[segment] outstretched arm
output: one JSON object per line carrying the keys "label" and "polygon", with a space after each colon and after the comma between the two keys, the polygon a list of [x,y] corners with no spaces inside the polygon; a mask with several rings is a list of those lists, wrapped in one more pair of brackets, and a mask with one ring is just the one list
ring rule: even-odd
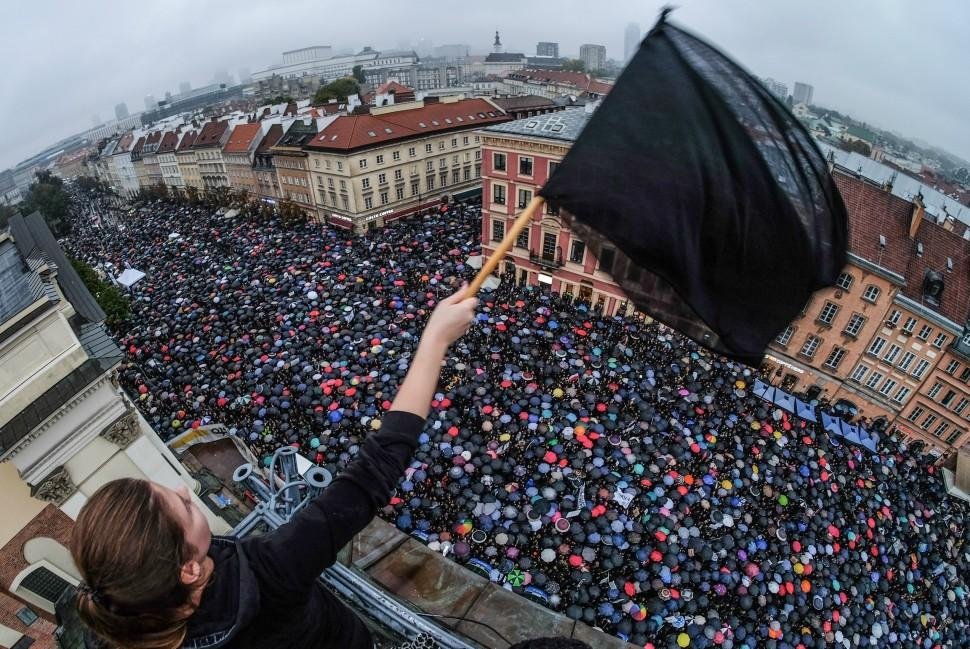
{"label": "outstretched arm", "polygon": [[379,431],[368,436],[361,446],[355,459],[318,498],[313,501],[291,521],[273,533],[244,541],[245,551],[267,594],[283,597],[302,596],[325,568],[333,564],[340,549],[372,520],[378,509],[386,504],[418,445],[418,438],[430,409],[430,402],[436,388],[442,360],[449,345],[466,332],[473,319],[478,300],[474,298],[461,300],[464,288],[440,303],[428,322],[407,375]]}

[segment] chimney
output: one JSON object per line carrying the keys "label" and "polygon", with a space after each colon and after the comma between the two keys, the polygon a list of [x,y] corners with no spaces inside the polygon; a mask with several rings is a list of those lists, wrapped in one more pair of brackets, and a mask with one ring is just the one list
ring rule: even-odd
{"label": "chimney", "polygon": [[925,213],[925,207],[920,193],[913,197],[913,205],[914,205],[911,217],[911,221],[909,231],[909,238],[914,240]]}

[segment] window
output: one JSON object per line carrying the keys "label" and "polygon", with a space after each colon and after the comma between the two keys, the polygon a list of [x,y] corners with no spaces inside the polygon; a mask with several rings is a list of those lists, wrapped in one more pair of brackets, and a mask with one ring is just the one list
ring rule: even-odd
{"label": "window", "polygon": [[920,406],[916,406],[907,417],[908,421],[916,422],[919,418],[921,416],[925,413],[925,409]]}
{"label": "window", "polygon": [[958,403],[955,409],[956,414],[961,415],[966,408],[969,403],[970,405],[970,399],[963,397]]}
{"label": "window", "polygon": [[370,178],[366,177],[362,179],[362,188],[365,189],[369,189],[370,187]]}
{"label": "window", "polygon": [[598,269],[608,273],[612,273],[615,260],[615,250],[611,248],[607,248],[603,247],[600,252]]}
{"label": "window", "polygon": [[874,356],[878,356],[878,355],[884,347],[886,343],[885,339],[881,337],[876,337],[870,345],[866,353]]}
{"label": "window", "polygon": [[519,248],[528,249],[529,243],[529,231],[528,227],[521,229],[516,238],[515,247]]}
{"label": "window", "polygon": [[340,186],[340,188],[342,191],[346,191],[346,181],[341,179],[339,182]]}
{"label": "window", "polygon": [[446,187],[447,185],[448,179],[448,175],[447,171],[440,172],[439,179],[441,187]]}
{"label": "window", "polygon": [[318,168],[320,167],[320,160],[317,158],[314,159],[315,167]]}
{"label": "window", "polygon": [[951,389],[947,392],[943,398],[940,403],[944,406],[949,406],[952,402],[956,395],[955,391]]}
{"label": "window", "polygon": [[349,209],[349,205],[348,198],[345,196],[341,196],[342,207],[345,211]]}
{"label": "window", "polygon": [[933,423],[938,419],[937,415],[933,414],[929,414],[924,420],[921,425],[921,429],[928,430]]}
{"label": "window", "polygon": [[425,145],[425,149],[426,153],[431,153],[433,149],[431,143],[428,143]]}
{"label": "window", "polygon": [[899,369],[905,372],[916,358],[916,354],[912,352],[906,352],[903,356],[898,365]]}
{"label": "window", "polygon": [[571,244],[569,260],[574,263],[583,263],[585,252],[585,243],[575,239]]}
{"label": "window", "polygon": [[499,242],[503,240],[505,235],[505,222],[497,220],[493,220],[492,225],[492,241]]}
{"label": "window", "polygon": [[856,366],[849,378],[852,381],[857,382],[861,382],[870,368],[864,364],[860,364]]}
{"label": "window", "polygon": [[471,178],[471,168],[467,166],[463,168],[463,172],[462,177],[463,181],[469,181]]}
{"label": "window", "polygon": [[476,161],[481,160],[481,152],[480,150],[476,150],[475,153],[475,159]]}
{"label": "window", "polygon": [[363,169],[367,168],[367,160],[365,159],[360,159],[359,162],[359,169]]}
{"label": "window", "polygon": [[380,165],[384,163],[384,156],[382,155],[377,155],[376,158],[376,162],[379,166]]}
{"label": "window", "polygon": [[941,333],[937,335],[932,344],[935,348],[940,349],[944,347],[948,340],[948,336],[944,333]]}
{"label": "window", "polygon": [[20,588],[23,588],[52,603],[56,603],[61,596],[71,585],[71,584],[47,568],[41,566],[34,569],[23,578],[19,585]]}
{"label": "window", "polygon": [[530,157],[520,156],[519,161],[519,174],[525,176],[533,176],[533,159]]}
{"label": "window", "polygon": [[452,183],[455,184],[459,183],[461,179],[460,178],[460,170],[456,169],[452,171]]}
{"label": "window", "polygon": [[419,193],[419,183],[420,182],[416,181],[411,183],[411,196],[417,196]]}
{"label": "window", "polygon": [[942,421],[933,432],[934,436],[941,437],[949,429],[950,425],[948,422]]}
{"label": "window", "polygon": [[373,202],[372,198],[369,196],[364,198],[364,203],[365,209],[371,209],[373,206]]}
{"label": "window", "polygon": [[331,160],[327,159],[326,161],[325,159],[325,168],[327,169],[331,169],[332,165],[331,164]]}
{"label": "window", "polygon": [[947,437],[946,442],[949,444],[954,444],[962,432],[958,427],[951,435]]}
{"label": "window", "polygon": [[902,331],[908,334],[912,333],[917,323],[917,319],[912,317],[908,317],[903,327],[902,326]]}
{"label": "window", "polygon": [[917,335],[918,338],[924,341],[927,341],[933,330],[933,329],[930,325],[924,324]]}
{"label": "window", "polygon": [[524,209],[528,205],[532,198],[532,192],[528,190],[524,189],[518,189],[518,209]]}
{"label": "window", "polygon": [[816,321],[826,324],[831,324],[839,310],[839,306],[831,302],[826,302],[819,314]]}
{"label": "window", "polygon": [[493,185],[493,203],[504,205],[506,201],[505,186],[496,184],[497,185]]}
{"label": "window", "polygon": [[901,351],[901,347],[893,343],[882,359],[888,364],[893,364],[895,360]]}
{"label": "window", "polygon": [[426,183],[428,191],[434,190],[435,186],[435,178],[433,175],[429,175],[426,179]]}
{"label": "window", "polygon": [[887,379],[879,390],[880,394],[888,396],[892,390],[896,387],[897,383],[896,381],[891,379]]}
{"label": "window", "polygon": [[843,333],[856,338],[864,325],[866,318],[860,314],[854,313],[851,317],[843,332]]}
{"label": "window", "polygon": [[952,375],[956,372],[960,365],[959,361],[955,360],[950,360],[945,370],[947,374]]}
{"label": "window", "polygon": [[555,234],[546,232],[548,233],[543,233],[542,246],[542,258],[548,260],[555,260],[556,256],[558,238]]}
{"label": "window", "polygon": [[458,146],[457,142],[457,138],[452,138],[451,142],[451,146],[453,147],[457,147]]}
{"label": "window", "polygon": [[443,140],[438,143],[438,149],[440,150],[444,150],[446,145],[444,140]]}
{"label": "window", "polygon": [[961,373],[959,377],[961,381],[965,383],[970,380],[970,367],[966,367]]}
{"label": "window", "polygon": [[429,172],[433,172],[434,170],[434,161],[430,160],[426,162],[426,171]]}
{"label": "window", "polygon": [[343,162],[341,161],[337,161],[337,169],[338,171],[342,171],[343,169]]}
{"label": "window", "polygon": [[853,276],[848,273],[844,272],[839,275],[836,282],[836,286],[841,289],[848,290],[851,286],[853,282]]}
{"label": "window", "polygon": [[396,150],[392,152],[392,158],[394,161],[398,161],[402,158],[401,157],[400,151]]}
{"label": "window", "polygon": [[442,158],[440,159],[439,160],[439,169],[443,170],[447,168],[447,160],[446,158]]}
{"label": "window", "polygon": [[921,359],[917,364],[911,375],[917,379],[921,379],[930,365],[929,360]]}
{"label": "window", "polygon": [[17,619],[26,626],[32,625],[39,617],[33,610],[28,607],[22,607],[16,614]]}
{"label": "window", "polygon": [[875,371],[870,374],[869,379],[865,382],[865,386],[874,390],[876,386],[884,377],[884,375]]}
{"label": "window", "polygon": [[846,350],[837,346],[831,351],[824,364],[827,367],[831,369],[837,369],[839,365],[846,355]]}
{"label": "window", "polygon": [[395,180],[399,181],[403,179],[403,171],[400,169],[396,169],[394,173],[394,176]]}
{"label": "window", "polygon": [[464,136],[463,139],[463,145],[468,145],[469,143],[469,138],[468,136]]}
{"label": "window", "polygon": [[380,199],[381,205],[386,205],[389,203],[389,199],[388,192],[384,191],[386,192],[380,192]]}
{"label": "window", "polygon": [[328,187],[333,188],[334,186],[334,181],[332,177],[330,178],[328,178]]}
{"label": "window", "polygon": [[408,152],[409,157],[415,157],[416,155],[416,151],[415,147],[409,147]]}
{"label": "window", "polygon": [[809,335],[799,353],[807,357],[812,358],[816,352],[821,342],[820,338],[813,335]]}
{"label": "window", "polygon": [[938,394],[942,390],[943,384],[937,381],[934,384],[928,392],[927,395],[930,399],[935,399]]}
{"label": "window", "polygon": [[775,340],[776,343],[782,346],[784,346],[788,344],[795,330],[795,329],[792,325],[788,325],[781,333],[779,333]]}
{"label": "window", "polygon": [[888,317],[887,322],[890,326],[894,326],[898,325],[901,315],[899,310],[894,309],[891,313],[889,319]]}
{"label": "window", "polygon": [[379,184],[386,184],[387,180],[386,179],[386,173],[380,173],[378,176],[378,180]]}
{"label": "window", "polygon": [[896,393],[892,398],[893,401],[897,403],[902,404],[907,397],[911,391],[910,388],[904,386],[899,388],[899,389]]}
{"label": "window", "polygon": [[460,160],[458,155],[453,155],[452,158],[452,165],[458,165]]}

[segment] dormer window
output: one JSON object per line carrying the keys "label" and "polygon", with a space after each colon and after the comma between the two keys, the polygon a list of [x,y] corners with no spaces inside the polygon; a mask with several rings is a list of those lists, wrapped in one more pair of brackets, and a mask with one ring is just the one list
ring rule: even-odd
{"label": "dormer window", "polygon": [[944,288],[944,282],[943,277],[940,273],[931,270],[926,272],[923,283],[923,297],[926,302],[934,307],[938,307],[941,301]]}

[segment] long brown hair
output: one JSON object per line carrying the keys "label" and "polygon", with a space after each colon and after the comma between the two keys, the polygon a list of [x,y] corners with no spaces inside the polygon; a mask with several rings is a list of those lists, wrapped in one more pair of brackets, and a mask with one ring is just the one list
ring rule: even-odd
{"label": "long brown hair", "polygon": [[181,526],[149,481],[126,478],[110,482],[100,488],[83,506],[76,521],[71,540],[71,552],[85,583],[78,596],[77,605],[80,618],[89,628],[112,646],[127,649],[174,649],[180,646],[185,638],[187,622],[193,611],[190,601],[193,589],[180,580],[180,567],[194,556],[193,548],[187,543]]}

